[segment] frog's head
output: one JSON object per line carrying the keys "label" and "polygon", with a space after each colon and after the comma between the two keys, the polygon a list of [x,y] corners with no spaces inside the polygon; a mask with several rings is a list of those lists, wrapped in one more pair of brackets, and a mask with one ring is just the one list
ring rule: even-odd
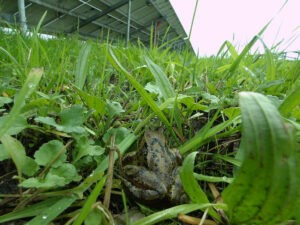
{"label": "frog's head", "polygon": [[166,144],[165,138],[161,132],[157,131],[152,131],[148,130],[146,131],[145,132],[144,137],[146,141],[147,145],[152,145],[154,141],[155,142],[159,142],[161,144],[159,145],[165,146]]}

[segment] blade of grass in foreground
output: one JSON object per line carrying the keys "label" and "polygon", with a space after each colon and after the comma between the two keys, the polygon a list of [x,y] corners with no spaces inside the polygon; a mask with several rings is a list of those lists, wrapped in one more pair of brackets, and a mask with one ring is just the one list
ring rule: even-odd
{"label": "blade of grass in foreground", "polygon": [[[62,197],[66,196],[66,198],[63,202],[64,204],[67,203],[69,198],[74,198],[70,196],[76,196],[76,200],[77,199],[81,196],[83,196],[83,194],[91,185],[100,180],[104,177],[102,172],[94,172],[88,176],[80,185],[71,189],[56,191],[41,194],[42,197],[49,197],[45,200],[37,203],[26,207],[19,210],[8,213],[0,216],[0,223],[2,223],[19,219],[31,217],[40,215],[44,212],[48,213],[47,212],[51,206],[52,206],[58,202]],[[45,223],[41,223],[39,224],[43,224]],[[44,216],[46,216],[45,213]],[[61,197],[56,197],[59,196]]]}
{"label": "blade of grass in foreground", "polygon": [[44,72],[43,69],[39,68],[34,68],[33,70],[32,68],[25,82],[17,96],[15,100],[14,105],[10,112],[6,117],[5,121],[4,122],[0,128],[0,140],[2,137],[7,131],[10,127],[14,125],[14,121],[17,119],[20,112],[22,108],[25,104],[25,100],[35,91]]}
{"label": "blade of grass in foreground", "polygon": [[[180,174],[180,177],[185,191],[188,195],[193,203],[204,204],[210,203],[206,195],[199,185],[195,178],[193,174],[194,167],[194,163],[197,152],[192,152],[194,153],[189,154],[184,160]],[[208,214],[218,221],[221,221],[221,219],[217,212],[212,209],[208,209]]]}
{"label": "blade of grass in foreground", "polygon": [[178,216],[178,214],[185,214],[198,210],[202,210],[211,207],[221,208],[225,208],[225,204],[183,204],[185,205],[181,205],[170,208],[157,212],[139,220],[131,224],[132,225],[147,225],[156,224],[160,222],[165,220],[174,218]]}
{"label": "blade of grass in foreground", "polygon": [[11,212],[0,216],[0,223],[2,223],[11,221],[23,218],[31,217],[36,216],[40,214],[46,209],[47,209],[52,205],[56,203],[60,198],[61,197],[55,197],[53,198],[49,198],[46,200],[24,208],[18,211],[13,211]]}
{"label": "blade of grass in foreground", "polygon": [[65,210],[74,202],[76,201],[78,197],[74,196],[67,196],[69,197],[64,197],[59,199],[59,200],[49,207],[40,212],[40,214],[33,218],[33,219],[26,223],[26,225],[35,225],[48,224]]}
{"label": "blade of grass in foreground", "polygon": [[96,202],[98,196],[104,185],[106,180],[106,176],[104,176],[96,185],[92,192],[87,199],[84,204],[84,205],[81,210],[79,215],[76,218],[73,224],[74,225],[78,225],[82,224],[85,219],[88,215],[91,209],[92,209],[92,205]]}

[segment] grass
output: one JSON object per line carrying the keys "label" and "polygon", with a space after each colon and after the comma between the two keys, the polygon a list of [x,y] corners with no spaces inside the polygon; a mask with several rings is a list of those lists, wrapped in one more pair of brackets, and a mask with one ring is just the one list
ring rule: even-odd
{"label": "grass", "polygon": [[[177,147],[184,158],[181,176],[184,187],[192,203],[163,209],[146,209],[139,204],[139,210],[148,211],[148,216],[134,222],[134,224],[153,224],[166,220],[167,224],[180,213],[192,213],[198,218],[202,209],[217,224],[274,224],[299,219],[299,164],[300,116],[299,109],[300,61],[283,59],[280,53],[267,48],[265,54],[250,53],[251,46],[260,39],[256,36],[239,55],[232,43],[225,41],[218,56],[199,58],[187,50],[180,52],[169,50],[167,43],[146,48],[140,43],[126,47],[124,43],[114,43],[95,41],[82,41],[75,37],[62,37],[46,40],[40,38],[35,30],[32,36],[24,36],[15,29],[15,33],[7,34],[1,33],[0,48],[0,141],[1,178],[0,189],[0,222],[17,221],[29,224],[83,224],[112,224],[113,215],[125,211],[130,219],[134,202],[125,197],[118,177],[113,178],[112,202],[109,206],[102,203],[103,197],[111,194],[103,189],[108,176],[109,152],[116,146],[122,155],[128,151],[137,149],[144,129],[165,127],[164,133],[171,147]],[[222,192],[223,202],[218,201],[218,192]],[[115,162],[115,172],[118,173],[119,167]]]}

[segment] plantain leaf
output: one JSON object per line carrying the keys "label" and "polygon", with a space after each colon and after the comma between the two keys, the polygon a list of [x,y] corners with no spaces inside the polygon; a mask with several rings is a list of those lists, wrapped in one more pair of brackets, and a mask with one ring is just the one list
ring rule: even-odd
{"label": "plantain leaf", "polygon": [[[6,135],[15,135],[19,133],[23,130],[28,127],[28,124],[26,118],[24,118],[24,116],[19,115],[15,117],[14,118],[13,126],[10,126],[6,131]],[[2,124],[5,124],[9,118],[9,116],[4,116],[0,117],[0,127],[4,125]]]}
{"label": "plantain leaf", "polygon": [[18,173],[18,174],[21,178],[22,175],[22,172],[26,162],[27,158],[26,159],[26,154],[24,146],[16,139],[8,135],[3,135],[1,139],[0,139],[6,151],[12,159],[17,169]]}
{"label": "plantain leaf", "polygon": [[13,102],[13,100],[11,98],[7,97],[1,97],[0,95],[0,108],[1,108],[6,104]]}
{"label": "plantain leaf", "polygon": [[224,201],[228,206],[228,214],[231,224],[276,224],[291,218],[294,214],[298,202],[294,200],[298,197],[299,181],[299,170],[297,167],[297,144],[294,131],[284,123],[276,107],[264,96],[260,94],[248,92],[242,92],[240,95],[240,104],[242,116],[242,137],[240,150],[244,160],[233,183],[226,188],[223,192]]}

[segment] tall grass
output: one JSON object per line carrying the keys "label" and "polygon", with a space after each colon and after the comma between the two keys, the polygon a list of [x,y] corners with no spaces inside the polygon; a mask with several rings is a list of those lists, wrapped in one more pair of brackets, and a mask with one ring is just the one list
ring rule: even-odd
{"label": "tall grass", "polygon": [[[138,147],[138,139],[144,129],[163,127],[170,147],[178,147],[183,156],[187,156],[181,176],[188,193],[193,197],[193,203],[168,209],[162,214],[154,214],[137,222],[136,224],[148,224],[175,217],[178,212],[188,212],[209,207],[209,215],[220,223],[220,217],[212,208],[225,209],[223,204],[209,204],[213,201],[207,189],[198,189],[197,182],[193,179],[193,185],[187,185],[194,168],[195,178],[202,179],[201,183],[208,181],[219,182],[232,182],[232,164],[241,166],[241,158],[233,158],[239,141],[241,128],[241,108],[243,113],[254,112],[246,102],[239,103],[239,93],[245,91],[258,92],[267,96],[248,95],[240,97],[240,101],[247,101],[251,105],[260,100],[268,105],[272,105],[271,109],[265,109],[261,104],[254,109],[261,113],[271,115],[276,110],[276,127],[284,127],[277,108],[286,121],[296,127],[296,136],[299,141],[299,108],[300,62],[296,60],[288,60],[281,57],[281,53],[265,47],[266,53],[262,55],[249,51],[254,43],[262,40],[256,35],[240,54],[230,42],[226,41],[217,56],[198,58],[189,48],[182,51],[171,50],[170,46],[173,42],[164,42],[157,46],[151,45],[146,49],[141,42],[126,46],[124,42],[110,43],[109,39],[102,41],[84,41],[74,37],[59,37],[52,39],[42,39],[34,31],[32,36],[26,36],[16,30],[11,34],[0,33],[0,92],[1,152],[5,149],[13,155],[15,151],[7,146],[11,143],[20,147],[27,168],[32,168],[32,174],[25,170],[19,159],[5,154],[0,154],[1,164],[11,157],[17,168],[19,184],[30,191],[17,196],[20,202],[9,206],[12,212],[0,217],[1,222],[22,218],[34,217],[29,224],[37,224],[44,220],[42,215],[47,215],[47,221],[75,221],[79,225],[88,215],[92,217],[100,214],[103,221],[110,217],[111,211],[101,205],[97,197],[102,190],[109,161],[107,151],[112,148],[111,136],[115,137],[115,143],[121,154]],[[294,139],[279,132],[263,134],[270,139],[267,144],[278,143],[282,146],[287,142],[294,147]],[[41,152],[50,146],[58,149],[52,160],[45,165],[39,164],[35,152]],[[74,177],[66,177],[55,170],[55,161],[60,157],[66,157],[67,161],[60,164],[62,168],[72,171]],[[44,75],[35,78],[35,91],[28,89],[28,82],[33,79],[32,68],[38,68]],[[249,118],[242,115],[255,132],[260,129],[252,114]],[[208,175],[207,169],[202,166],[213,163],[221,166]],[[259,122],[265,125],[265,130],[274,125],[260,117]],[[269,135],[281,134],[283,139],[274,141]],[[268,161],[268,156],[260,163],[275,164],[281,160]],[[58,217],[65,209],[69,210],[65,220]],[[52,179],[56,176],[60,176],[60,187]],[[246,129],[245,133],[251,137],[259,134],[254,132],[252,136]],[[120,191],[122,187],[116,182],[116,189]],[[245,179],[251,183],[251,179],[241,177],[239,181]],[[231,214],[237,205],[231,205]],[[195,158],[196,152],[200,152],[199,159]],[[0,194],[0,198],[9,197],[4,194]],[[227,197],[233,193],[228,190]],[[251,162],[245,168],[251,168]],[[262,187],[270,185],[260,183]],[[273,147],[269,152],[274,154]],[[289,154],[282,150],[281,154]]]}

